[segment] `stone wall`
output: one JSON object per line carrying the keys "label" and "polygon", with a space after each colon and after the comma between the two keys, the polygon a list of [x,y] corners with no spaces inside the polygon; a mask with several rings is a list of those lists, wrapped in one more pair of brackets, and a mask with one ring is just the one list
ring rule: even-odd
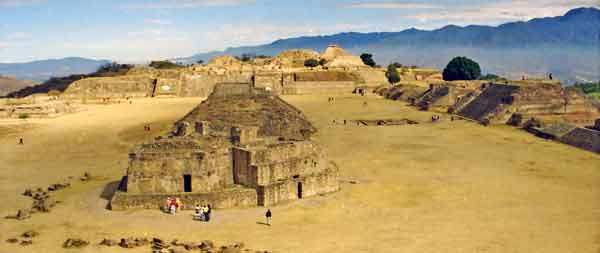
{"label": "stone wall", "polygon": [[460,116],[479,121],[487,120],[490,116],[502,111],[504,106],[511,105],[514,101],[512,95],[520,88],[517,86],[491,84],[487,86],[478,97],[477,97],[457,113]]}
{"label": "stone wall", "polygon": [[210,95],[212,96],[222,98],[226,98],[234,96],[238,96],[251,95],[252,93],[252,88],[250,83],[221,83],[215,87],[214,92]]}
{"label": "stone wall", "polygon": [[[197,147],[191,148],[184,147],[180,144],[174,143],[170,140],[164,140],[159,143],[151,144],[155,146],[144,145],[134,153],[130,154],[130,163],[127,173],[128,177],[127,192],[132,194],[143,193],[171,193],[184,192],[184,175],[189,175],[191,183],[191,192],[201,193],[214,191],[223,189],[233,184],[233,176],[230,168],[231,160],[228,147],[224,146],[202,145]],[[160,144],[163,147],[155,147]]]}
{"label": "stone wall", "polygon": [[289,95],[301,95],[324,94],[351,94],[353,90],[357,87],[356,83],[352,81],[347,81],[343,82],[339,81],[317,81],[313,82],[294,82],[289,85],[284,93],[284,94]]}
{"label": "stone wall", "polygon": [[196,204],[209,204],[214,208],[219,209],[239,207],[253,207],[258,204],[257,193],[255,189],[240,187],[234,187],[221,191],[206,193],[180,193],[158,194],[134,194],[122,192],[116,192],[110,203],[111,210],[120,211],[131,209],[160,209],[164,207],[167,198],[179,198],[183,204],[183,209],[188,210],[193,210]]}
{"label": "stone wall", "polygon": [[258,197],[258,204],[262,206],[270,206],[285,201],[314,196],[316,195],[334,192],[340,190],[337,171],[333,170],[320,173],[305,175],[264,186],[259,186],[257,191]]}
{"label": "stone wall", "polygon": [[569,145],[573,146],[593,152],[600,153],[600,131],[582,128],[577,128],[572,131],[566,134],[559,138],[559,141]]}
{"label": "stone wall", "polygon": [[153,79],[147,76],[122,76],[120,77],[110,77],[88,78],[77,81],[71,84],[64,92],[62,96],[66,98],[80,98],[85,97],[89,98],[100,97],[146,97],[151,95],[153,88]]}

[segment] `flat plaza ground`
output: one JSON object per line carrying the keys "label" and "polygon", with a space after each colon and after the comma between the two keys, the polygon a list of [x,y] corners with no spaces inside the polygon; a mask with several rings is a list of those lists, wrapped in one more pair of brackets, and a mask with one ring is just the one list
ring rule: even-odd
{"label": "flat plaza ground", "polygon": [[[272,250],[276,252],[480,252],[600,253],[600,155],[534,137],[524,132],[505,126],[485,127],[465,121],[451,121],[444,115],[441,123],[382,127],[365,127],[334,125],[333,120],[404,118],[427,121],[433,114],[418,111],[399,102],[372,97],[337,97],[333,104],[327,102],[327,96],[285,96],[286,100],[302,109],[320,131],[314,138],[340,167],[342,190],[338,193],[282,204],[272,208],[274,218],[272,227],[261,225],[265,208],[215,210],[211,223],[193,222],[188,211],[170,217],[157,210],[115,212],[105,209],[108,197],[127,167],[128,152],[138,143],[168,131],[172,123],[190,111],[202,99],[154,99],[138,100],[133,104],[89,105],[86,111],[53,119],[4,121],[0,123],[0,215],[5,216],[31,205],[31,199],[20,195],[26,188],[43,187],[69,179],[74,186],[54,194],[61,203],[48,214],[37,214],[25,221],[0,219],[0,252],[151,252],[147,247],[129,250],[96,246],[104,238],[139,237],[143,236],[188,241],[213,240],[220,244],[242,241],[250,248]],[[33,245],[25,247],[9,244],[4,241],[30,229],[40,232]],[[70,236],[90,240],[95,245],[79,250],[62,250],[61,243]],[[90,172],[95,179],[84,183],[77,180],[85,172]],[[151,124],[152,133],[142,131],[145,124]],[[20,136],[25,138],[25,146],[16,145]]]}

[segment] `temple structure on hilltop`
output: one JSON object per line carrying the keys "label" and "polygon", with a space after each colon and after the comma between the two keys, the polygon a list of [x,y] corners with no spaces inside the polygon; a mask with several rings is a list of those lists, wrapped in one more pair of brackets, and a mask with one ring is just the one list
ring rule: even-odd
{"label": "temple structure on hilltop", "polygon": [[154,142],[139,145],[129,156],[130,164],[119,188],[111,201],[111,209],[122,210],[133,208],[160,208],[167,197],[178,197],[184,202],[184,208],[192,208],[197,204],[209,204],[217,208],[260,206],[269,206],[285,201],[338,191],[340,187],[338,180],[338,167],[328,160],[325,154],[310,138],[317,131],[299,110],[264,89],[258,89],[247,83],[225,83],[216,85],[214,92],[196,108],[174,125],[173,131],[169,136],[157,138]]}

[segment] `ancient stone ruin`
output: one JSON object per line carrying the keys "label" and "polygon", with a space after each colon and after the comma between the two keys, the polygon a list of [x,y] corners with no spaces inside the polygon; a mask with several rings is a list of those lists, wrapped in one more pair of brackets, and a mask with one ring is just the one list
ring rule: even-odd
{"label": "ancient stone ruin", "polygon": [[378,93],[392,99],[398,99],[407,101],[423,110],[454,113],[458,117],[475,121],[485,124],[503,124],[508,123],[518,126],[523,125],[528,119],[535,118],[545,123],[553,123],[564,122],[579,125],[594,124],[591,120],[600,114],[598,110],[584,94],[564,88],[559,81],[529,80],[531,81],[507,81],[503,82],[479,81],[458,81],[437,83],[432,81],[428,88],[408,84],[386,89],[379,89]]}
{"label": "ancient stone ruin", "polygon": [[[384,69],[367,67],[359,57],[351,55],[341,48],[336,46],[330,46],[321,54],[311,50],[291,50],[283,52],[275,57],[255,59],[248,61],[242,61],[231,56],[220,56],[213,59],[206,65],[198,65],[173,69],[156,69],[148,67],[137,67],[130,70],[126,75],[114,77],[102,77],[82,79],[71,84],[62,95],[63,99],[80,100],[86,99],[91,101],[104,98],[169,97],[206,97],[211,94],[215,86],[220,83],[251,83],[254,87],[267,89],[274,94],[288,94],[351,93],[357,86],[368,87],[376,87],[387,82]],[[324,65],[313,68],[304,67],[304,61],[309,59],[324,60]]]}
{"label": "ancient stone ruin", "polygon": [[129,156],[130,160],[126,175],[121,182],[120,191],[115,194],[111,202],[112,210],[122,210],[132,208],[160,208],[168,196],[181,198],[185,209],[193,208],[197,204],[210,204],[216,208],[224,208],[250,206],[269,206],[284,201],[307,197],[339,190],[338,167],[329,161],[324,153],[310,138],[316,130],[300,111],[264,89],[257,88],[247,83],[226,83],[217,85],[208,99],[175,124],[172,134],[138,146]]}

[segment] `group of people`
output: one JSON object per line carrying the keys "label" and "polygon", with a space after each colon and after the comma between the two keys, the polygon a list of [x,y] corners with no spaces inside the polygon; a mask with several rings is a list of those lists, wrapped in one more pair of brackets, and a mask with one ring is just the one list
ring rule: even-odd
{"label": "group of people", "polygon": [[165,209],[165,211],[171,214],[176,214],[183,206],[183,205],[180,199],[178,198],[167,198]]}
{"label": "group of people", "polygon": [[195,212],[194,219],[207,222],[210,221],[210,216],[212,209],[210,205],[211,204],[200,206],[198,203],[195,208]]}
{"label": "group of people", "polygon": [[330,103],[335,102],[335,98],[333,97],[328,97],[328,102]]}
{"label": "group of people", "polygon": [[150,125],[144,125],[144,131],[151,131]]}
{"label": "group of people", "polygon": [[[194,220],[198,220],[202,221],[209,222],[211,216],[212,208],[210,204],[204,205],[196,204],[195,209]],[[173,215],[177,213],[182,207],[183,209],[183,204],[179,198],[172,198],[168,197],[166,202],[165,211]],[[266,221],[266,225],[271,225],[271,220],[272,214],[270,209],[268,209],[265,214]]]}

